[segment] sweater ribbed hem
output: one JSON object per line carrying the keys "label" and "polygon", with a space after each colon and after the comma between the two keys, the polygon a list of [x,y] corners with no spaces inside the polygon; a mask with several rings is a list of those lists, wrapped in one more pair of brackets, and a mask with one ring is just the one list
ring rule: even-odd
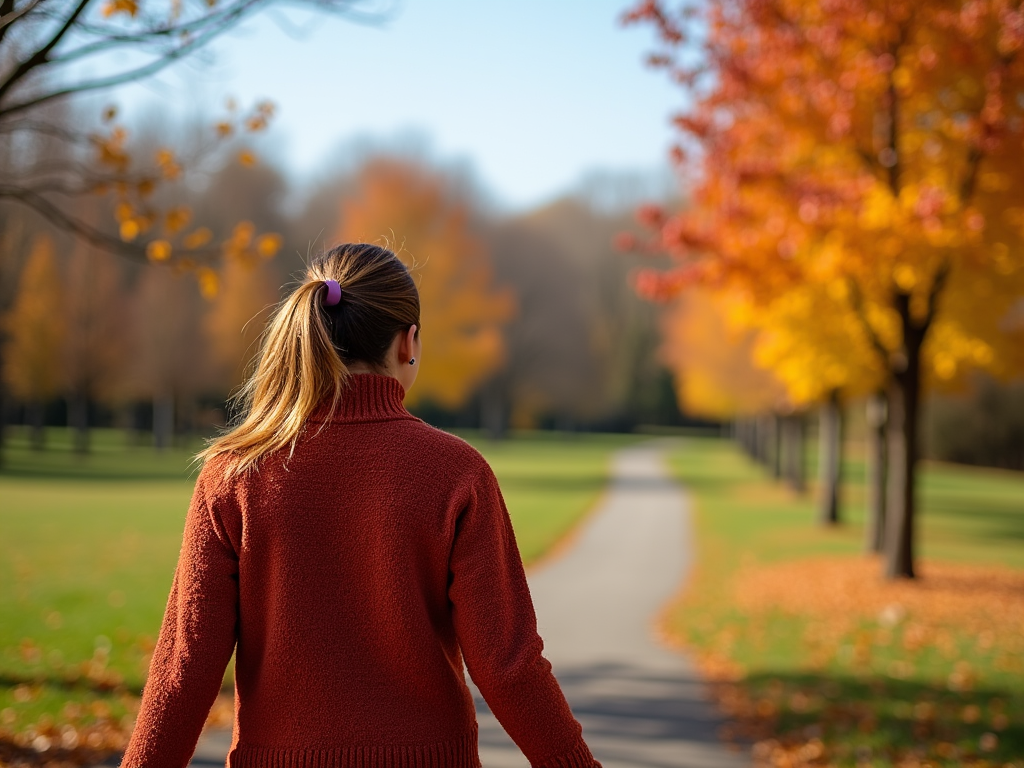
{"label": "sweater ribbed hem", "polygon": [[281,748],[254,746],[239,744],[228,757],[228,768],[481,768],[476,739],[478,735],[474,732],[460,739],[427,745],[359,746],[332,748]]}
{"label": "sweater ribbed hem", "polygon": [[535,764],[535,768],[601,768],[600,764],[596,761],[586,743],[580,738],[572,750],[568,753],[549,758],[540,763]]}

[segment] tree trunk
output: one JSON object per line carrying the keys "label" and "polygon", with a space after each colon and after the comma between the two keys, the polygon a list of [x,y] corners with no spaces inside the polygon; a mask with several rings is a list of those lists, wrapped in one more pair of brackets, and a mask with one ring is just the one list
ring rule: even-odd
{"label": "tree trunk", "polygon": [[750,419],[747,417],[739,417],[736,422],[736,431],[740,447],[749,458],[753,452],[752,447],[752,428]]}
{"label": "tree trunk", "polygon": [[89,449],[89,437],[88,398],[83,392],[76,392],[69,398],[68,407],[68,421],[73,433],[73,447],[75,452],[81,454],[87,453]]}
{"label": "tree trunk", "polygon": [[2,355],[3,339],[0,335],[0,469],[5,465],[7,442],[7,437],[8,399],[6,387],[4,384],[4,361]]}
{"label": "tree trunk", "polygon": [[842,412],[837,391],[833,390],[821,407],[819,421],[819,486],[820,490],[819,523],[823,525],[835,525],[840,521],[839,510],[839,503],[841,476],[843,428],[842,421]]}
{"label": "tree trunk", "polygon": [[801,414],[793,414],[786,417],[782,422],[783,474],[788,484],[794,492],[802,494],[805,490],[804,433],[804,422]]}
{"label": "tree trunk", "polygon": [[756,418],[756,432],[757,436],[756,459],[763,467],[768,468],[770,464],[771,430],[770,427],[770,416],[762,414]]}
{"label": "tree trunk", "polygon": [[756,416],[748,416],[746,420],[747,430],[747,453],[751,460],[758,461],[758,422]]}
{"label": "tree trunk", "polygon": [[777,480],[782,477],[782,420],[777,413],[772,413],[768,418],[768,423],[770,434],[770,451],[771,468],[773,478]]}
{"label": "tree trunk", "polygon": [[500,383],[495,381],[484,387],[481,393],[481,403],[480,420],[483,431],[491,440],[500,440],[506,436],[505,410]]}
{"label": "tree trunk", "polygon": [[30,430],[30,443],[33,450],[43,450],[45,447],[45,403],[37,401],[29,403],[27,407]]}
{"label": "tree trunk", "polygon": [[882,552],[884,547],[886,493],[886,439],[887,403],[885,391],[874,393],[868,400],[866,408],[866,421],[867,425],[866,440],[865,486],[866,504],[865,548],[869,552]]}
{"label": "tree trunk", "polygon": [[919,412],[921,350],[929,322],[916,323],[910,313],[910,297],[901,294],[896,297],[896,307],[903,322],[903,350],[894,363],[889,388],[888,419],[888,485],[885,542],[886,552],[885,575],[890,578],[914,578],[914,554],[916,498],[915,474],[918,451],[917,435]]}
{"label": "tree trunk", "polygon": [[173,395],[163,394],[155,397],[153,403],[153,429],[154,445],[159,451],[171,447],[174,435],[174,402]]}

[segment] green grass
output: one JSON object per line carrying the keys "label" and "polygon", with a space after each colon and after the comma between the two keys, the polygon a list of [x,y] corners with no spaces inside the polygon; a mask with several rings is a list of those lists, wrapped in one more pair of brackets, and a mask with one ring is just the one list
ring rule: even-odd
{"label": "green grass", "polygon": [[[107,715],[118,719],[129,714],[144,681],[147,656],[158,630],[179,549],[184,517],[197,470],[189,461],[198,444],[161,453],[146,447],[130,447],[119,432],[96,430],[90,455],[73,455],[65,430],[50,430],[46,452],[30,451],[24,434],[12,434],[0,476],[0,729],[16,732],[49,717],[59,722],[84,707],[83,722]],[[465,435],[490,460],[503,490],[525,562],[535,560],[563,536],[597,500],[606,482],[610,452],[636,439],[621,436],[517,435],[498,443],[469,435]]]}
{"label": "green grass", "polygon": [[[863,464],[854,456],[845,468],[843,524],[830,530],[816,525],[813,495],[794,496],[725,440],[687,440],[669,458],[674,472],[695,497],[698,568],[687,594],[668,617],[669,627],[691,647],[722,670],[724,661],[741,679],[725,701],[732,712],[765,728],[755,738],[771,735],[793,745],[822,739],[828,760],[837,765],[891,765],[912,752],[936,765],[959,765],[983,758],[1001,764],[1024,757],[1024,664],[1005,664],[1024,652],[1024,641],[1003,638],[1011,647],[989,647],[957,626],[934,628],[925,647],[911,651],[905,644],[912,620],[887,629],[874,616],[858,620],[823,645],[821,638],[832,632],[826,620],[769,609],[748,612],[735,605],[732,579],[742,566],[830,556],[855,556],[863,552]],[[1024,568],[1024,478],[1023,474],[925,463],[920,480],[919,553],[923,558]],[[971,690],[949,690],[950,673],[966,662],[978,677]],[[981,752],[981,739],[986,732],[998,732],[996,751]],[[894,677],[888,670],[908,670]]]}

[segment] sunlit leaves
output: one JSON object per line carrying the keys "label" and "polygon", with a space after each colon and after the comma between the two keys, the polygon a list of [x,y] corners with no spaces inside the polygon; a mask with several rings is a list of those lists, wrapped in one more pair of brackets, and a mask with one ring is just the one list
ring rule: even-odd
{"label": "sunlit leaves", "polygon": [[191,210],[183,205],[169,209],[165,214],[164,219],[164,227],[167,234],[172,235],[176,234],[182,230],[190,222],[192,215]]}
{"label": "sunlit leaves", "polygon": [[[905,329],[886,310],[900,293],[910,296],[908,324],[932,322],[923,352],[926,380],[952,386],[974,367],[1005,375],[1018,369],[1024,336],[1007,321],[1024,291],[1024,266],[1013,254],[1024,252],[1024,230],[1014,212],[1024,198],[1024,171],[1016,159],[1024,142],[1024,60],[1015,55],[1022,32],[1019,12],[999,3],[905,6],[861,0],[840,3],[746,0],[703,6],[640,2],[628,18],[652,23],[666,46],[658,61],[688,93],[688,110],[674,120],[685,147],[699,152],[680,152],[691,203],[685,211],[646,223],[655,230],[653,245],[674,254],[680,265],[668,273],[646,272],[641,285],[647,296],[664,299],[697,284],[739,292],[758,307],[755,326],[767,334],[758,359],[781,376],[797,401],[809,399],[835,385],[856,394],[900,358]],[[707,24],[692,26],[683,21],[686,11],[704,13]],[[816,307],[812,315],[794,311],[802,301]],[[841,295],[825,288],[837,284],[856,288]],[[932,291],[948,270],[938,298]]]}
{"label": "sunlit leaves", "polygon": [[197,271],[197,277],[199,289],[202,296],[206,299],[212,301],[217,297],[220,289],[220,278],[217,272],[209,267],[200,267]]}
{"label": "sunlit leaves", "polygon": [[138,14],[139,9],[137,0],[108,0],[103,6],[101,12],[103,16],[108,18],[120,14],[125,14],[133,18]]}
{"label": "sunlit leaves", "polygon": [[172,256],[172,245],[166,240],[154,240],[147,244],[147,256],[150,261],[157,262],[167,261]]}
{"label": "sunlit leaves", "polygon": [[213,238],[213,233],[208,227],[202,227],[193,231],[186,236],[183,241],[184,247],[191,250],[197,249],[202,247],[209,243]]}

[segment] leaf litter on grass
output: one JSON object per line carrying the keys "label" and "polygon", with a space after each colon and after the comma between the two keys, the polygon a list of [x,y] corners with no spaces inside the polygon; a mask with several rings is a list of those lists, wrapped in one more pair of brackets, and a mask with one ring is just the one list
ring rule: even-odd
{"label": "leaf litter on grass", "polygon": [[803,559],[762,566],[748,558],[731,577],[699,571],[693,585],[665,615],[662,630],[696,652],[718,703],[731,720],[720,735],[726,740],[752,744],[755,764],[762,766],[969,766],[996,768],[1024,767],[1024,572],[1007,568],[922,561],[918,581],[883,581],[880,563],[874,558]]}

